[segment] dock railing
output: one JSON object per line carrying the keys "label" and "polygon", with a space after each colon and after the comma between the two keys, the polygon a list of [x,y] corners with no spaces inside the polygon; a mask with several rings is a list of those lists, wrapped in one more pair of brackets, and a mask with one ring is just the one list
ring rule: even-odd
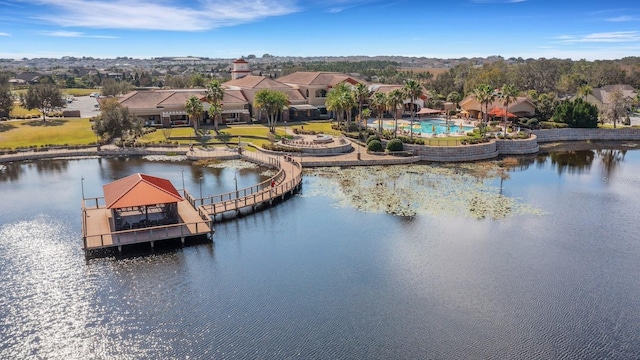
{"label": "dock railing", "polygon": [[[84,241],[85,249],[91,249],[132,244],[185,237],[190,236],[209,233],[212,225],[211,219],[195,222],[174,224],[118,231],[87,236],[85,231]],[[104,244],[107,238],[111,239],[111,244]],[[99,245],[96,245],[96,239],[99,239]]]}
{"label": "dock railing", "polygon": [[[302,165],[291,156],[287,155],[281,156],[282,160],[278,157],[261,154],[244,155],[242,156],[244,160],[277,169],[279,170],[274,176],[253,186],[224,193],[205,197],[200,199],[192,196],[188,191],[184,190],[185,198],[195,207],[202,210],[209,215],[214,215],[222,212],[238,210],[244,207],[257,205],[272,200],[296,189],[301,182],[302,178]],[[291,166],[289,178],[287,176],[287,172],[284,166]]]}

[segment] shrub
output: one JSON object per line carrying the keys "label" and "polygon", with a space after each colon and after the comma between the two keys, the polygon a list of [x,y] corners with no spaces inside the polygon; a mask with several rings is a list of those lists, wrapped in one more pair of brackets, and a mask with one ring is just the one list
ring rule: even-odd
{"label": "shrub", "polygon": [[569,126],[569,124],[564,123],[545,121],[543,121],[539,123],[539,127],[543,129],[566,128],[570,127]]}
{"label": "shrub", "polygon": [[371,141],[376,140],[379,142],[381,141],[380,137],[377,135],[372,135],[368,137],[366,142],[368,145]]}
{"label": "shrub", "polygon": [[263,144],[262,147],[267,150],[281,152],[302,152],[302,149],[287,147],[278,145],[268,144]]}
{"label": "shrub", "polygon": [[500,122],[498,121],[492,121],[488,124],[492,127],[495,127],[500,125]]}
{"label": "shrub", "polygon": [[383,146],[380,140],[374,139],[370,141],[369,141],[367,145],[367,150],[370,151],[375,152],[379,152],[383,150]]}
{"label": "shrub", "polygon": [[530,127],[533,128],[538,127],[539,123],[539,120],[536,118],[531,118],[527,120],[525,124]]}
{"label": "shrub", "polygon": [[403,144],[401,140],[399,139],[391,139],[387,144],[386,149],[389,151],[403,151]]}

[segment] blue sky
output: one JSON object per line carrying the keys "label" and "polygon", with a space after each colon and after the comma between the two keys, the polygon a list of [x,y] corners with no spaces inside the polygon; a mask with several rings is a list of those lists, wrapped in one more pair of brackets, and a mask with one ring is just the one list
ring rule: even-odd
{"label": "blue sky", "polygon": [[284,56],[402,55],[447,58],[500,55],[506,58],[513,57],[533,58],[614,59],[630,56],[640,56],[640,3],[636,0],[450,0],[446,1],[416,0],[199,0],[192,1],[154,0],[0,0],[0,58],[82,56],[112,58],[118,56],[145,58],[164,56],[198,56],[218,58],[232,58],[252,54],[259,56],[266,53]]}

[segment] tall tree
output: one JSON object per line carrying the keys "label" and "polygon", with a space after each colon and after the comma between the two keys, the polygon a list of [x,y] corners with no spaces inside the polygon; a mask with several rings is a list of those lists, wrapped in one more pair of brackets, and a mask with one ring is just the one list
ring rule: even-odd
{"label": "tall tree", "polygon": [[220,82],[216,79],[209,81],[206,87],[206,93],[205,97],[211,106],[209,109],[209,115],[213,117],[214,121],[214,128],[216,132],[218,132],[219,120],[221,113],[222,100],[223,100],[225,91]]}
{"label": "tall tree", "polygon": [[405,96],[411,100],[411,118],[410,135],[411,139],[413,135],[413,123],[415,115],[416,104],[415,103],[416,99],[423,95],[423,88],[421,84],[414,80],[408,80],[403,87],[403,91],[405,94]]}
{"label": "tall tree", "polygon": [[383,127],[382,125],[383,121],[384,113],[388,107],[388,99],[386,94],[381,92],[375,92],[371,98],[371,107],[375,110],[376,114],[376,119],[378,123],[378,129],[379,133],[382,133]]}
{"label": "tall tree", "polygon": [[388,105],[388,109],[393,112],[394,120],[394,137],[397,137],[398,123],[398,119],[397,115],[399,110],[403,108],[404,104],[404,100],[406,99],[404,92],[400,89],[395,89],[388,93],[387,97]]}
{"label": "tall tree", "polygon": [[363,105],[367,100],[369,98],[370,92],[366,84],[362,83],[358,83],[353,89],[353,91],[354,97],[358,104],[358,117],[361,121],[362,116],[362,113]]}
{"label": "tall tree", "polygon": [[338,123],[340,124],[341,118],[346,120],[345,128],[349,131],[351,120],[351,114],[354,107],[357,106],[356,100],[349,84],[345,82],[341,82],[332,88],[327,95],[326,104],[328,109],[337,113]]}
{"label": "tall tree", "polygon": [[288,105],[289,101],[286,94],[280,91],[266,89],[262,89],[255,94],[254,101],[254,107],[266,112],[267,116],[267,122],[270,132],[275,134],[275,127],[278,117],[284,107]]}
{"label": "tall tree", "polygon": [[506,126],[508,118],[508,108],[510,103],[517,99],[518,91],[513,84],[505,84],[502,88],[499,97],[501,101],[505,107],[504,122],[504,130],[506,134],[506,130],[507,132]]}
{"label": "tall tree", "polygon": [[488,122],[488,108],[489,104],[493,102],[495,98],[494,92],[492,87],[486,84],[482,84],[477,88],[474,91],[473,95],[478,103],[480,104],[485,106],[485,110],[483,113],[483,122]]}
{"label": "tall tree", "polygon": [[202,103],[199,98],[195,96],[190,96],[185,104],[185,109],[188,115],[191,120],[193,125],[194,131],[198,131],[201,116],[203,112],[203,107]]}
{"label": "tall tree", "polygon": [[37,84],[29,87],[24,98],[24,105],[28,110],[37,109],[42,113],[43,122],[46,122],[46,114],[55,109],[62,108],[66,103],[62,96],[62,95],[57,86],[53,84]]}
{"label": "tall tree", "polygon": [[5,117],[9,117],[11,112],[13,108],[13,98],[8,81],[8,76],[4,76],[0,73],[0,118]]}
{"label": "tall tree", "polygon": [[128,108],[123,106],[115,99],[109,99],[101,106],[101,114],[97,116],[93,126],[93,131],[99,136],[108,141],[115,138],[134,137],[142,135],[143,120],[130,113]]}
{"label": "tall tree", "polygon": [[626,115],[628,114],[628,109],[630,105],[629,99],[625,97],[621,89],[615,88],[609,95],[609,101],[605,113],[606,119],[613,123],[614,128],[618,127],[617,126],[617,122]]}
{"label": "tall tree", "polygon": [[586,84],[584,84],[578,88],[578,95],[582,97],[584,101],[585,100],[586,100],[589,95],[592,95],[593,91],[592,92],[592,87]]}

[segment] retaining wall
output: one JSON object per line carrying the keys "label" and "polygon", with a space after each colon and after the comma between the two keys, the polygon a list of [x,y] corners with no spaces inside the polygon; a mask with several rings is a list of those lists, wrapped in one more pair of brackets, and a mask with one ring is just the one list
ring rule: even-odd
{"label": "retaining wall", "polygon": [[636,128],[607,129],[579,128],[566,128],[564,129],[556,129],[534,130],[533,132],[537,137],[539,143],[562,141],[636,141],[640,140],[640,129]]}

